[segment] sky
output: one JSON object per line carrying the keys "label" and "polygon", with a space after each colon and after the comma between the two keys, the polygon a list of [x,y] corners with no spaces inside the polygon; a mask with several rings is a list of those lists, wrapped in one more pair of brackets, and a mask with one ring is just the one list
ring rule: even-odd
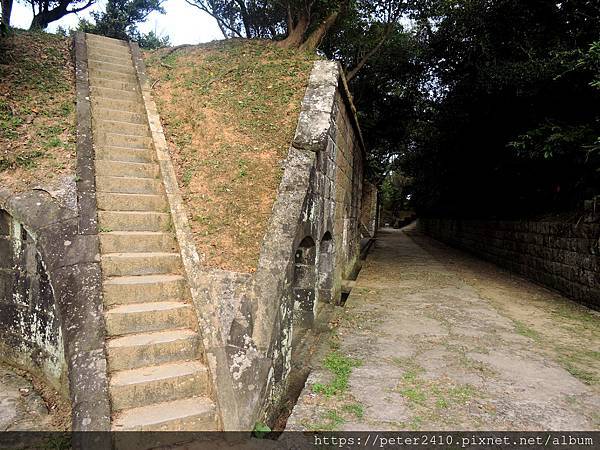
{"label": "sky", "polygon": [[[139,29],[145,33],[153,30],[160,35],[169,35],[173,45],[201,43],[223,38],[215,20],[208,14],[188,4],[183,0],[166,0],[163,4],[166,14],[161,14],[154,12],[150,14],[147,21],[139,25]],[[98,0],[97,4],[77,14],[70,14],[57,21],[51,23],[47,31],[54,32],[60,26],[67,28],[73,28],[77,25],[79,17],[88,18],[91,11],[104,9],[105,0]],[[33,15],[29,6],[16,1],[12,7],[11,26],[28,29]]]}

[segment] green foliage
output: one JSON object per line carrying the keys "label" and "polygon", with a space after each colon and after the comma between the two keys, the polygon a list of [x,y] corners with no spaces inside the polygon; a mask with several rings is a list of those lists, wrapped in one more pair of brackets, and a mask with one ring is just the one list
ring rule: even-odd
{"label": "green foliage", "polygon": [[146,49],[151,50],[170,46],[170,40],[169,36],[162,36],[158,35],[155,31],[151,31],[145,34],[139,34],[136,39],[140,47]]}
{"label": "green foliage", "polygon": [[518,136],[516,140],[509,142],[508,146],[516,150],[520,156],[535,159],[545,159],[574,158],[583,164],[590,163],[597,167],[600,162],[598,153],[600,149],[600,139],[597,133],[597,128],[590,124],[576,125],[564,125],[547,122],[538,127]]}
{"label": "green foliage", "polygon": [[600,40],[597,40],[591,44],[587,52],[579,52],[580,56],[576,63],[576,68],[590,71],[593,78],[589,85],[597,89],[600,89]]}
{"label": "green foliage", "polygon": [[[408,61],[414,61],[417,84],[396,91],[388,90],[386,95],[400,99],[409,95],[412,114],[403,115],[399,106],[391,114],[407,132],[403,140],[397,139],[391,163],[413,179],[413,199],[422,213],[470,216],[516,216],[575,209],[586,199],[598,194],[600,183],[600,120],[599,105],[600,44],[600,4],[580,0],[561,3],[540,1],[522,2],[515,0],[479,0],[452,2],[441,0],[416,0],[412,5],[413,34],[416,44]],[[388,77],[390,86],[402,76]]]}
{"label": "green foliage", "polygon": [[351,404],[344,405],[343,410],[354,415],[356,418],[361,419],[364,417],[364,409],[361,403],[353,403]]}
{"label": "green foliage", "polygon": [[18,154],[14,156],[0,156],[0,171],[11,169],[19,167],[27,169],[31,169],[37,166],[37,160],[45,155],[45,153],[39,150],[33,150]]}
{"label": "green foliage", "polygon": [[104,11],[96,12],[91,13],[93,20],[80,19],[78,26],[78,30],[101,35],[117,39],[130,40],[137,41],[142,48],[155,49],[169,45],[169,36],[158,36],[154,31],[144,34],[138,30],[137,25],[145,20],[151,12],[157,11],[161,13],[165,13],[162,7],[163,0],[108,0]]}
{"label": "green foliage", "polygon": [[383,209],[394,215],[401,210],[407,208],[409,205],[411,179],[405,176],[400,172],[396,171],[390,171],[385,177],[381,187],[381,200]]}
{"label": "green foliage", "polygon": [[333,378],[331,382],[326,384],[318,383],[313,384],[312,388],[313,392],[322,394],[328,397],[342,393],[346,391],[348,386],[349,377],[354,367],[359,367],[362,363],[358,360],[346,357],[335,351],[327,355],[324,361],[324,366],[333,374]]}
{"label": "green foliage", "polygon": [[261,422],[256,422],[253,429],[252,434],[255,437],[260,439],[265,437],[266,435],[272,431],[270,427],[265,424]]}

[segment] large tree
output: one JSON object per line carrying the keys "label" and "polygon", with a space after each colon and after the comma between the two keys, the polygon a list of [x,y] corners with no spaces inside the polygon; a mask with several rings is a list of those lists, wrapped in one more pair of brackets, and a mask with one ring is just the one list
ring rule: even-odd
{"label": "large tree", "polygon": [[[185,0],[190,4],[210,14],[215,20],[226,38],[234,37],[274,39],[283,47],[315,50],[339,21],[356,20],[382,24],[384,28],[381,37],[385,39],[399,18],[405,2],[401,0]],[[376,52],[382,44],[375,43],[372,50]]]}
{"label": "large tree", "polygon": [[22,0],[31,7],[33,14],[33,18],[30,27],[31,30],[40,29],[45,29],[52,22],[60,19],[66,15],[81,12],[94,4],[96,0]]}
{"label": "large tree", "polygon": [[[398,32],[398,23],[409,2],[405,0],[185,0],[190,4],[213,16],[225,37],[258,38],[275,40],[278,46],[313,51],[327,47],[326,53],[334,59],[342,59],[346,69],[347,79],[352,79],[374,55],[378,53],[393,33]],[[351,54],[344,51],[354,46]],[[332,35],[336,35],[332,40],[328,37]]]}

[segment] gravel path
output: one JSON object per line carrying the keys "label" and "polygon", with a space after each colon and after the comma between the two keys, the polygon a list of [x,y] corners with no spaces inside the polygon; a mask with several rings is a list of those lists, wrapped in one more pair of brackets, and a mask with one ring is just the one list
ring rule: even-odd
{"label": "gravel path", "polygon": [[345,308],[338,308],[331,337],[323,341],[316,353],[313,370],[288,422],[287,430],[541,430],[600,430],[600,315],[561,296],[487,263],[428,238],[410,229],[381,231],[374,249],[365,263]]}

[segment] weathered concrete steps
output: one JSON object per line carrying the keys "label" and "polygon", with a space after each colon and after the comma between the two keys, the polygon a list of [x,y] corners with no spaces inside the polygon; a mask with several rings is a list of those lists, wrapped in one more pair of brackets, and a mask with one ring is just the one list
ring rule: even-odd
{"label": "weathered concrete steps", "polygon": [[96,181],[107,339],[107,351],[114,430],[214,430],[217,426],[214,403],[208,396],[208,375],[202,356],[196,318],[183,272],[177,243],[171,228],[171,220],[167,199],[156,160],[140,88],[127,42],[86,34],[96,170]]}

